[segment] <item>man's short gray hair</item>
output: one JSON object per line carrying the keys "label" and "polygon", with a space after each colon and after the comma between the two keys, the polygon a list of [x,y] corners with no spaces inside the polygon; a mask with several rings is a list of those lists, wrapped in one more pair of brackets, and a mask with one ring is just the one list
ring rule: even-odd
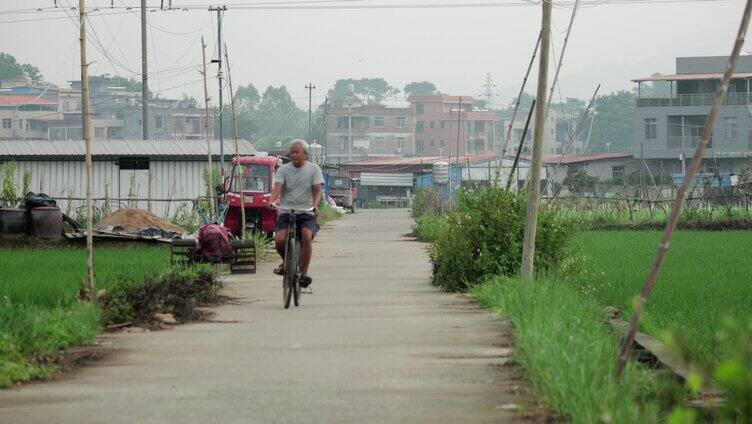
{"label": "man's short gray hair", "polygon": [[305,153],[308,153],[308,144],[305,140],[301,139],[293,139],[289,144],[289,145],[288,149],[291,150],[295,144],[299,145],[302,148]]}

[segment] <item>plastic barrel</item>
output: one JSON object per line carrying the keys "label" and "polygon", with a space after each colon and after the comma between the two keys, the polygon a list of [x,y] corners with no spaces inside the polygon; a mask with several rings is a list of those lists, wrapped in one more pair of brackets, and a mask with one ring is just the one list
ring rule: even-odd
{"label": "plastic barrel", "polygon": [[32,235],[39,238],[48,239],[57,239],[62,237],[62,226],[63,222],[61,209],[57,207],[39,207],[31,210]]}
{"label": "plastic barrel", "polygon": [[4,208],[0,208],[0,238],[9,239],[19,238],[26,235],[27,227],[27,217],[25,209]]}

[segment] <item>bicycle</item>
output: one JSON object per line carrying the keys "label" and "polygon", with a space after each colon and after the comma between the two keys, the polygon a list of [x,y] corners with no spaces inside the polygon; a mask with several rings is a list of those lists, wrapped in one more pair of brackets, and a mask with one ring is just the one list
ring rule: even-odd
{"label": "bicycle", "polygon": [[284,308],[288,310],[292,299],[297,308],[300,303],[300,297],[301,293],[300,280],[301,275],[300,270],[300,242],[298,238],[298,233],[297,216],[307,212],[292,211],[291,209],[290,214],[291,218],[288,223],[285,244],[284,269],[283,282],[283,298]]}

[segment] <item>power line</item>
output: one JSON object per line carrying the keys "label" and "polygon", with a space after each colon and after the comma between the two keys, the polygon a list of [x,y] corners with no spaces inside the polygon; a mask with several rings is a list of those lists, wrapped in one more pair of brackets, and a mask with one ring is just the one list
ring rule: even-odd
{"label": "power line", "polygon": [[[333,0],[329,1],[280,2],[270,3],[232,3],[226,5],[228,9],[243,10],[362,10],[393,9],[432,9],[477,8],[529,7],[538,6],[539,2],[519,0],[504,2],[448,3],[377,4],[342,4],[345,0]],[[592,0],[580,2],[582,7],[653,4],[694,3],[714,3],[727,2],[731,0]],[[205,10],[212,5],[186,5],[171,9],[160,9],[156,7],[149,7],[150,12]],[[35,9],[31,12],[29,9],[0,11],[0,14],[19,14],[43,12],[61,12],[60,8],[47,7]],[[126,10],[117,12],[99,13],[101,15],[108,15],[126,13],[131,13],[132,7],[119,7],[103,8],[98,7],[88,8],[87,14],[104,10]],[[0,21],[0,23],[10,23],[60,19],[64,17],[53,17],[51,18],[40,18]],[[563,1],[565,2],[554,3],[554,7],[561,8],[571,8],[575,5],[573,1]],[[336,4],[314,4],[331,2]]]}

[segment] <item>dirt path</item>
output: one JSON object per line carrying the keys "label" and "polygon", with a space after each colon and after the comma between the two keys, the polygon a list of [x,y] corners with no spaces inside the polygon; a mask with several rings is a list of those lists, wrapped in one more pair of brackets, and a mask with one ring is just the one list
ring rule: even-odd
{"label": "dirt path", "polygon": [[283,311],[280,278],[271,274],[272,263],[265,264],[254,277],[229,277],[225,293],[240,300],[218,308],[214,322],[187,325],[160,332],[107,335],[117,353],[57,381],[0,391],[0,423],[188,422],[284,423],[395,422],[515,422],[517,414],[509,409],[518,401],[511,392],[517,386],[508,367],[501,366],[510,355],[499,317],[481,309],[462,296],[440,292],[428,284],[430,268],[422,246],[402,236],[410,231],[410,218],[405,210],[366,210],[347,216],[320,234],[315,246],[313,295],[304,295],[301,308]]}

